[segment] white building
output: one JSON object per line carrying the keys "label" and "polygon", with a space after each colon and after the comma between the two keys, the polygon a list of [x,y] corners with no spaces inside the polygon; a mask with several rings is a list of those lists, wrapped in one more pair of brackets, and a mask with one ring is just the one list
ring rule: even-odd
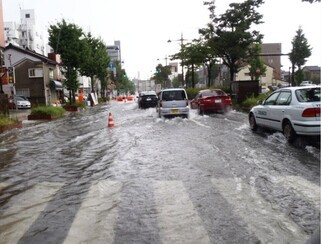
{"label": "white building", "polygon": [[31,9],[26,9],[24,10],[20,10],[20,23],[18,24],[14,22],[4,22],[5,36],[5,41],[6,45],[12,44],[17,45],[23,48],[31,50],[43,55],[47,55],[45,48],[43,37],[36,24],[36,20],[35,11]]}
{"label": "white building", "polygon": [[118,61],[121,65],[121,50],[120,41],[114,41],[114,45],[107,45],[108,56],[109,56],[111,60],[110,59],[111,63],[114,63]]}
{"label": "white building", "polygon": [[11,42],[14,46],[15,45],[19,46],[19,39],[18,24],[17,26],[16,22],[4,22],[4,30],[5,44],[6,46],[10,44]]}
{"label": "white building", "polygon": [[137,93],[144,91],[156,91],[155,81],[153,80],[147,80],[133,79],[133,81],[136,87],[136,92],[139,92]]}

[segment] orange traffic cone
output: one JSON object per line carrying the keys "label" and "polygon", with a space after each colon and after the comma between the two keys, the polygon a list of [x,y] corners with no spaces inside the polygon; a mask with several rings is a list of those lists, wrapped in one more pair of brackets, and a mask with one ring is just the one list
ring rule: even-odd
{"label": "orange traffic cone", "polygon": [[112,116],[112,115],[113,114],[109,113],[108,123],[108,127],[114,127],[114,122]]}

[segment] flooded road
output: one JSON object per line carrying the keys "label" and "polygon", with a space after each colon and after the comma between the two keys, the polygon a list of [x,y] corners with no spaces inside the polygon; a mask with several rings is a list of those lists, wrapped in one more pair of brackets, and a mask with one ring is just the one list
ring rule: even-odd
{"label": "flooded road", "polygon": [[[108,105],[94,107],[84,111],[70,114],[63,118],[51,122],[39,123],[24,121],[24,128],[10,131],[0,135],[0,243],[304,243],[318,226],[320,219],[320,149],[312,145],[294,146],[287,143],[281,133],[252,133],[249,128],[246,114],[234,111],[224,115],[199,116],[193,110],[189,119],[176,118],[170,119],[159,119],[154,109],[139,110],[136,102],[119,103],[113,101]],[[107,128],[109,112],[113,115],[115,127]]]}

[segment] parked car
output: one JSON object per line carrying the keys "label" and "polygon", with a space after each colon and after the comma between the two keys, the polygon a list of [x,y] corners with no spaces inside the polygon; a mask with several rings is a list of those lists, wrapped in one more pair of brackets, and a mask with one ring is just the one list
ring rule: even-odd
{"label": "parked car", "polygon": [[224,113],[232,109],[232,101],[230,96],[228,95],[223,91],[219,89],[206,89],[204,90],[200,90],[196,96],[191,102],[191,108],[194,109],[198,109],[198,113],[202,115],[205,113],[212,112],[219,112]]}
{"label": "parked car", "polygon": [[158,98],[155,91],[145,91],[140,93],[138,99],[138,107],[141,108],[145,108],[156,107],[157,105]]}
{"label": "parked car", "polygon": [[263,127],[282,132],[288,141],[290,142],[294,141],[297,135],[314,136],[320,136],[320,92],[320,86],[303,86],[282,88],[272,93],[259,105],[253,107],[249,113],[249,120],[250,128],[254,131],[256,131],[258,127]]}
{"label": "parked car", "polygon": [[302,81],[300,84],[300,86],[306,86],[313,85],[313,82],[311,81],[306,80],[308,81]]}
{"label": "parked car", "polygon": [[158,114],[161,119],[161,117],[172,116],[182,116],[188,118],[189,116],[189,106],[188,97],[186,92],[185,89],[181,88],[173,88],[169,89],[165,89],[160,91],[157,107]]}
{"label": "parked car", "polygon": [[9,97],[9,109],[21,109],[26,108],[24,109],[29,109],[31,108],[31,104],[29,100],[25,97],[23,96],[16,95]]}

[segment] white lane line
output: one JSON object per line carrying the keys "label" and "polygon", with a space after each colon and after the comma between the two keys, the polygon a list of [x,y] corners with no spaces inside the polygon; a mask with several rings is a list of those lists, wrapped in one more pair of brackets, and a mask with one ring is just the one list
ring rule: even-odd
{"label": "white lane line", "polygon": [[203,225],[203,223],[197,212],[194,208],[193,204],[190,199],[182,182],[178,181],[157,181],[153,183],[155,197],[155,201],[157,205],[158,215],[158,220],[160,231],[160,235],[162,243],[173,243],[192,244],[196,243],[200,244],[205,243],[211,243],[208,234]]}
{"label": "white lane line", "polygon": [[101,181],[92,185],[78,212],[67,236],[64,242],[65,244],[84,243],[113,243],[115,235],[114,228],[115,227],[118,215],[118,206],[120,202],[120,197],[122,185],[120,182],[108,181]]}
{"label": "white lane line", "polygon": [[320,208],[320,186],[310,182],[303,178],[299,176],[287,176],[285,177],[277,177],[275,180],[276,183],[280,183],[289,189],[290,188],[302,195],[317,209],[319,210]]}
{"label": "white lane line", "polygon": [[203,124],[195,120],[190,118],[189,120],[200,126],[207,128],[211,128],[211,127]]}
{"label": "white lane line", "polygon": [[[6,210],[4,214],[0,218],[0,243],[17,243],[45,208],[56,192],[60,189],[63,184],[59,183],[53,183],[48,182],[44,183],[40,183],[25,192],[20,194],[16,197],[12,198],[8,204],[13,204],[13,205]],[[11,203],[11,200],[15,202]]]}
{"label": "white lane line", "polygon": [[278,210],[276,206],[272,207],[271,203],[267,202],[256,192],[255,188],[243,182],[238,178],[233,179],[212,179],[213,186],[220,191],[220,193],[227,201],[227,202],[233,206],[235,214],[241,217],[247,225],[249,231],[258,237],[259,240],[263,243],[305,243],[308,237],[301,229],[300,227]]}

